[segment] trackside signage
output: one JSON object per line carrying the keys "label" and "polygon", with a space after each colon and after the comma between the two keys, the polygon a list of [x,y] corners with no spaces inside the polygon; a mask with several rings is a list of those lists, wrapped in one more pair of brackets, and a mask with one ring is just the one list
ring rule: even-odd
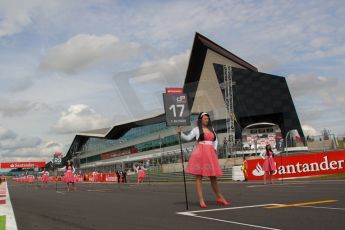
{"label": "trackside signage", "polygon": [[183,88],[166,88],[166,94],[183,94]]}
{"label": "trackside signage", "polygon": [[46,166],[45,162],[5,162],[1,163],[1,168],[29,168],[40,167],[44,167]]}
{"label": "trackside signage", "polygon": [[[303,177],[319,175],[336,174],[345,172],[345,151],[344,150],[340,151],[326,152],[311,154],[304,154],[289,156],[280,156],[278,155],[274,158],[277,166],[277,170],[273,172],[273,178],[284,178]],[[253,160],[248,160],[247,173],[248,171],[248,180],[262,180],[263,178],[264,172],[262,168],[264,160],[260,159],[255,159]]]}
{"label": "trackside signage", "polygon": [[167,88],[166,91],[168,93],[163,93],[163,98],[166,118],[166,122],[168,126],[186,126],[190,125],[190,113],[188,105],[188,102],[186,94],[183,94],[183,89],[181,88]]}

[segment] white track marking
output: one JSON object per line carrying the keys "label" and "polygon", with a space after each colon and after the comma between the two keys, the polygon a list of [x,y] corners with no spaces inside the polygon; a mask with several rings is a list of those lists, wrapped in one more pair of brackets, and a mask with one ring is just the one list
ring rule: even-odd
{"label": "white track marking", "polygon": [[255,225],[244,223],[219,219],[206,217],[197,215],[196,213],[213,212],[217,211],[232,210],[250,208],[261,207],[277,205],[281,205],[279,204],[262,204],[260,205],[243,206],[235,207],[223,208],[215,209],[201,210],[182,212],[177,212],[176,214],[182,215],[199,218],[211,220],[215,221],[222,222],[239,225],[251,227],[255,228],[266,229],[275,230],[279,230],[279,229],[268,227],[263,226]]}

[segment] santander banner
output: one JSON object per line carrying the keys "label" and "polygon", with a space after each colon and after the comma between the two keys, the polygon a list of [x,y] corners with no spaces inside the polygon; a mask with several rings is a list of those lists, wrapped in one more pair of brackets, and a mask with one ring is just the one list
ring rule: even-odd
{"label": "santander banner", "polygon": [[[286,156],[276,155],[274,159],[277,167],[277,170],[273,172],[273,178],[279,179],[280,178],[307,177],[309,176],[322,175],[344,173],[345,171],[345,150],[340,151],[324,152],[320,153],[310,154],[302,154],[298,155]],[[248,180],[263,180],[264,172],[262,168],[264,160],[262,159],[255,159],[253,160],[247,160],[247,166]],[[284,155],[284,152],[281,154]]]}
{"label": "santander banner", "polygon": [[46,166],[45,162],[4,162],[0,164],[1,166],[0,168],[29,168],[40,167],[44,167]]}

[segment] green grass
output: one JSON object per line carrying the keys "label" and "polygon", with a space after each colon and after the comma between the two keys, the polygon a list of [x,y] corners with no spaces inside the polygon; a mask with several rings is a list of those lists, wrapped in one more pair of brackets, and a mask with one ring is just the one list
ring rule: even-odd
{"label": "green grass", "polygon": [[344,179],[345,181],[345,173],[340,173],[342,174],[335,174],[323,175],[307,177],[299,178],[294,178],[297,180],[342,180]]}
{"label": "green grass", "polygon": [[291,179],[294,180],[345,180],[345,173],[341,173],[339,174],[335,174],[323,175],[307,177],[297,178]]}
{"label": "green grass", "polygon": [[0,216],[0,230],[6,230],[6,216]]}
{"label": "green grass", "polygon": [[314,178],[328,180],[328,179],[332,180],[330,179],[337,179],[337,180],[341,179],[345,179],[345,173],[340,173],[342,174],[335,174],[325,175],[316,177]]}

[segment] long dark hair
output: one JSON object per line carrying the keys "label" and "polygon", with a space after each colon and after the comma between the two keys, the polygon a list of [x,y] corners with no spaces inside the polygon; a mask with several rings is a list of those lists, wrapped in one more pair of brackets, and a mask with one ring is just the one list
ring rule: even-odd
{"label": "long dark hair", "polygon": [[[66,162],[66,169],[68,169],[68,166],[74,167],[73,166],[73,162],[69,160]],[[68,163],[69,161],[70,165],[68,165]]]}
{"label": "long dark hair", "polygon": [[212,133],[213,131],[214,137],[213,141],[217,140],[216,139],[216,135],[213,129],[211,120],[209,114],[205,112],[201,112],[198,117],[197,124],[197,125],[199,129],[199,133],[200,133],[198,141],[204,141],[204,134],[202,126],[202,118],[203,116],[207,116],[209,119],[209,121],[207,127]]}
{"label": "long dark hair", "polygon": [[270,144],[267,144],[266,147],[266,153],[270,152],[269,151],[273,153],[273,152],[272,148]]}

